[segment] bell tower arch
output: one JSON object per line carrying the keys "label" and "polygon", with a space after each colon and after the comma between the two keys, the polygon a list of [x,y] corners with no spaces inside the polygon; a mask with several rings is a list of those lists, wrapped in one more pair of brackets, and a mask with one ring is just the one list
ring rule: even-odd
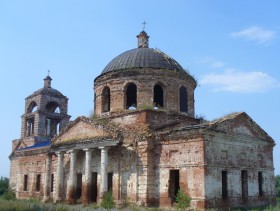
{"label": "bell tower arch", "polygon": [[68,124],[70,117],[67,113],[68,111],[68,98],[62,94],[57,90],[52,88],[51,85],[52,78],[49,75],[44,78],[44,87],[35,92],[29,96],[25,100],[25,110],[22,116],[21,138],[28,138],[31,140],[38,140],[42,138],[51,138],[58,134],[60,130],[64,128]]}

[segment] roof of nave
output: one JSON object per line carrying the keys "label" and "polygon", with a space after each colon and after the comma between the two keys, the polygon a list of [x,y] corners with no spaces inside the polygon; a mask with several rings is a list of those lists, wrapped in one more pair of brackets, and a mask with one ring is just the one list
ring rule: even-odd
{"label": "roof of nave", "polygon": [[252,137],[260,140],[264,140],[274,144],[274,140],[255,122],[249,115],[244,112],[235,112],[230,114],[229,114],[220,118],[216,119],[212,121],[205,121],[201,123],[201,124],[184,126],[176,129],[174,131],[194,130],[201,129],[199,133],[204,133],[208,131],[219,132],[225,133],[226,134],[230,134],[234,136],[239,136],[239,135],[248,137]]}

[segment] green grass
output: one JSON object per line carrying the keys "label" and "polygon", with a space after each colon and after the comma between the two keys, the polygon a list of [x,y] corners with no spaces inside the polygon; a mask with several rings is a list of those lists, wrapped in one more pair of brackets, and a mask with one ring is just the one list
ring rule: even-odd
{"label": "green grass", "polygon": [[[42,203],[38,200],[36,199],[24,200],[6,200],[2,198],[0,198],[0,210],[3,211],[87,211],[94,210],[105,211],[106,209],[100,207],[96,204],[91,204],[84,208],[81,204],[77,205],[71,205],[60,203],[61,204],[46,203]],[[153,211],[166,211],[171,209],[155,208],[147,208],[130,205],[126,207],[121,209],[111,209],[111,211],[115,211],[119,210],[126,211],[142,211],[146,210]],[[246,210],[255,211],[280,211],[280,198],[277,198],[277,205],[274,207],[256,208],[248,209]],[[243,209],[230,209],[236,211],[240,211]],[[210,209],[214,211],[216,210],[214,209]]]}

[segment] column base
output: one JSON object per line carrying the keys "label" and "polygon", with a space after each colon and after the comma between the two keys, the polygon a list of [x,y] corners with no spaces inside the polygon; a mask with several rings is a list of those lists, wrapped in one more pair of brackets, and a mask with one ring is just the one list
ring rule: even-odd
{"label": "column base", "polygon": [[57,197],[59,198],[54,199],[54,203],[59,203],[63,201],[63,198],[61,197]]}
{"label": "column base", "polygon": [[49,197],[48,196],[44,196],[42,200],[43,203],[47,203],[45,202],[49,201]]}

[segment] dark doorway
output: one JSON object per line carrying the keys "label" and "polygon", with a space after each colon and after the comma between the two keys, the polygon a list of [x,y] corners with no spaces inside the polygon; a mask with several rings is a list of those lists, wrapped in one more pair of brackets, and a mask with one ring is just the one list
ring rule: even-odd
{"label": "dark doorway", "polygon": [[248,194],[248,185],[247,172],[246,170],[242,170],[241,173],[241,179],[242,185],[241,183],[242,187],[242,197],[243,199],[247,198]]}
{"label": "dark doorway", "polygon": [[158,108],[163,108],[164,106],[163,88],[159,85],[155,85],[154,88],[154,106]]}
{"label": "dark doorway", "polygon": [[108,184],[107,182],[108,186],[108,191],[112,191],[113,189],[113,173],[109,172],[111,173],[108,173],[108,178],[107,176],[108,182]]}
{"label": "dark doorway", "polygon": [[36,191],[39,192],[40,191],[41,181],[41,175],[37,175],[36,180]]}
{"label": "dark doorway", "polygon": [[97,172],[92,172],[92,187],[91,191],[92,191],[91,195],[91,199],[93,202],[97,202]]}
{"label": "dark doorway", "polygon": [[228,190],[227,175],[227,171],[222,171],[222,197],[225,201],[228,197]]}
{"label": "dark doorway", "polygon": [[180,188],[180,177],[179,170],[170,170],[169,183],[169,198],[170,198],[172,203],[174,203],[175,202],[176,196]]}
{"label": "dark doorway", "polygon": [[128,85],[126,89],[126,109],[138,108],[137,107],[137,88],[135,84],[132,83]]}
{"label": "dark doorway", "polygon": [[259,191],[259,195],[260,197],[263,196],[263,176],[262,172],[258,172],[258,181]]}
{"label": "dark doorway", "polygon": [[82,190],[82,174],[78,173],[77,176],[77,180],[76,195],[76,199],[80,199],[81,198]]}
{"label": "dark doorway", "polygon": [[23,191],[27,191],[28,183],[28,175],[24,175],[24,186]]}
{"label": "dark doorway", "polygon": [[183,86],[180,88],[180,111],[183,112],[188,112],[188,101],[186,88]]}

